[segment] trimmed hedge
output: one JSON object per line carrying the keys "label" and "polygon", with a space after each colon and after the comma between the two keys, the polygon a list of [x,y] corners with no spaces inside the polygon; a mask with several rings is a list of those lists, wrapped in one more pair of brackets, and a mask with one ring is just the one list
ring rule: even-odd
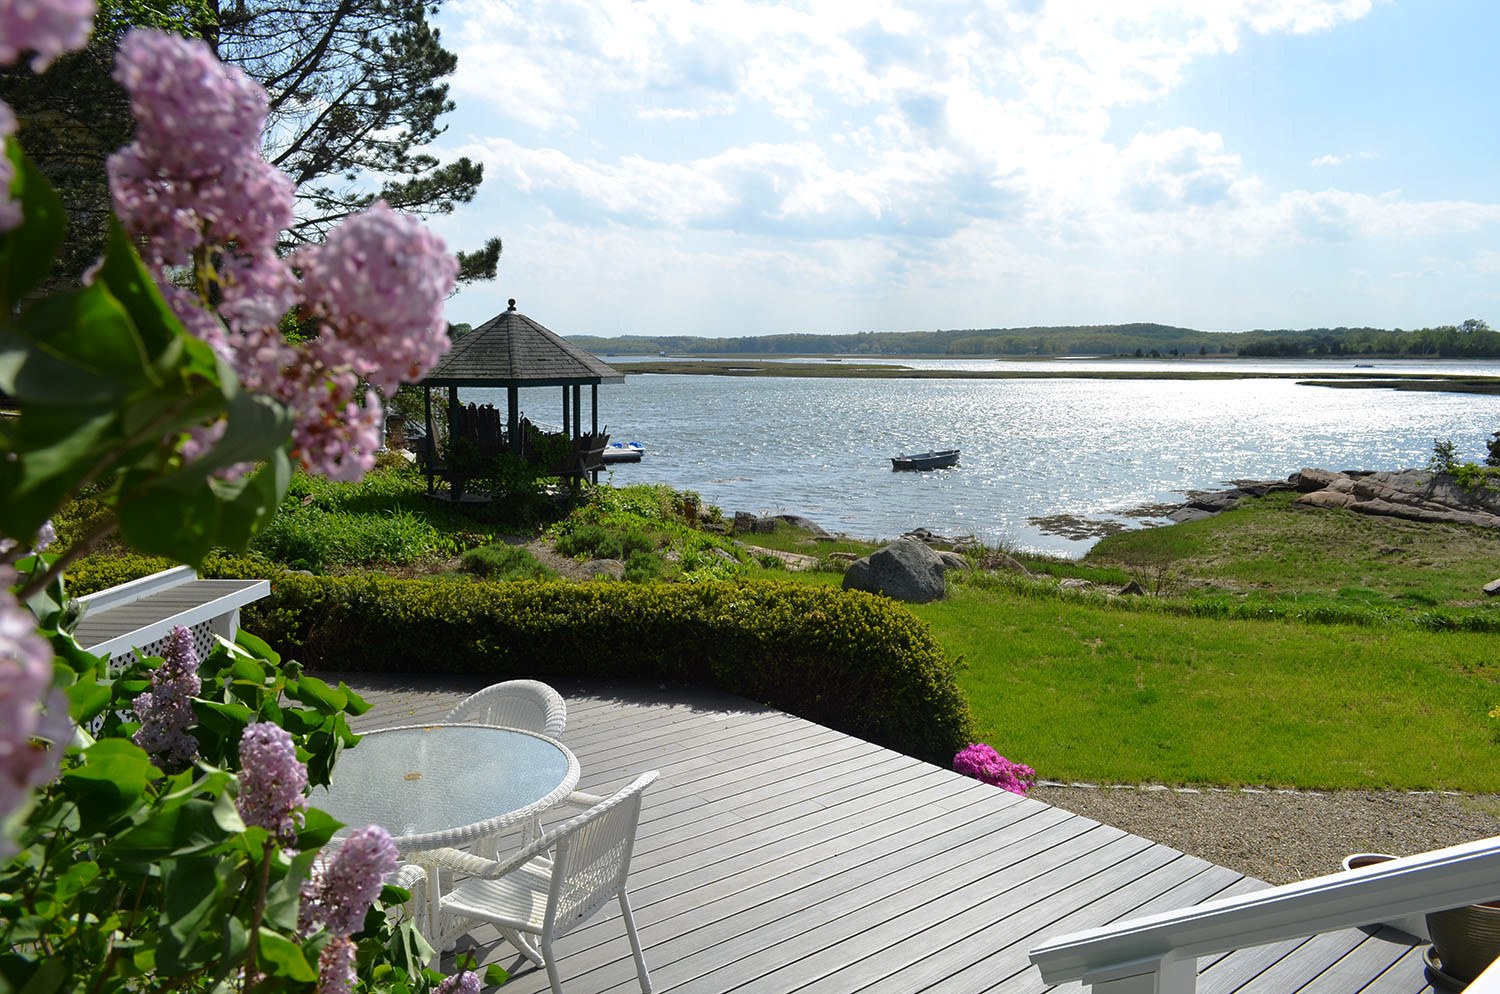
{"label": "trimmed hedge", "polygon": [[[490,582],[462,579],[407,580],[376,575],[319,577],[290,572],[263,558],[212,555],[200,571],[206,577],[270,578],[273,596],[242,608],[242,624],[282,654],[313,668],[365,672],[480,674],[490,679],[609,678],[688,681],[708,684],[945,767],[974,737],[972,718],[949,661],[926,625],[896,602],[865,593],[792,583],[716,581],[687,584],[542,581]],[[171,566],[169,561],[131,555],[86,557],[67,571],[69,595],[78,596]]]}
{"label": "trimmed hedge", "polygon": [[287,573],[273,579],[273,597],[242,609],[242,623],[284,654],[314,668],[375,672],[434,672],[478,674],[497,681],[514,678],[617,678],[703,682],[943,766],[973,738],[972,717],[954,678],[954,668],[926,626],[897,603],[868,594],[786,583],[617,584],[528,581],[499,583],[408,580],[377,576],[315,577]]}

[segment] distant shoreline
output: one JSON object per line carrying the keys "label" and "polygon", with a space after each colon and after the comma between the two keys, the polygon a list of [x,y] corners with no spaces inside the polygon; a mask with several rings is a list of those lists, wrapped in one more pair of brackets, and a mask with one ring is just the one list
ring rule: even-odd
{"label": "distant shoreline", "polygon": [[1315,386],[1350,388],[1416,390],[1500,395],[1500,376],[1384,372],[1374,375],[1361,371],[1298,371],[1236,370],[1230,367],[1145,370],[1113,370],[1082,367],[1068,370],[1015,368],[997,369],[929,369],[855,360],[815,361],[714,358],[663,361],[648,359],[623,362],[614,368],[625,374],[655,374],[811,378],[933,379],[1043,379],[1194,380],[1289,379]]}

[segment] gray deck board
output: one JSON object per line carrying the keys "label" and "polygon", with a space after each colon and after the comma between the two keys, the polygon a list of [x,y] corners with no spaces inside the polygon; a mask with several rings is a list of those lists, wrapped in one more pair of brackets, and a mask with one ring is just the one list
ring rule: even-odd
{"label": "gray deck board", "polygon": [[[1049,936],[1264,887],[1264,883],[1072,813],[1011,794],[772,709],[700,686],[557,682],[568,703],[568,726],[562,737],[581,761],[580,789],[607,794],[649,768],[661,773],[647,796],[629,886],[656,991],[849,994],[918,991],[940,994],[1032,994],[1048,989],[1027,959],[1028,950]],[[1350,930],[1200,959],[1200,990],[1208,994],[1295,992],[1429,993],[1419,949],[1393,940],[1388,930]],[[617,909],[611,904],[557,943],[564,987],[573,994],[619,994],[639,989]],[[354,722],[356,730],[440,721],[454,703],[490,682],[482,678],[344,676],[373,706]],[[459,947],[515,972],[507,993],[542,994],[547,979],[485,925]],[[1072,982],[1054,989],[1071,994],[1082,989]]]}

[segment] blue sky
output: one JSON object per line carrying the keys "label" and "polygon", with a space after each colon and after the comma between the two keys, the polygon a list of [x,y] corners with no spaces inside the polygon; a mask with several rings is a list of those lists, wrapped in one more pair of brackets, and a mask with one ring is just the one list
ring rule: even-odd
{"label": "blue sky", "polygon": [[1500,327],[1500,111],[1489,66],[1500,30],[1500,2],[1480,0],[979,0],[762,3],[739,0],[446,0],[437,22],[460,64],[451,89],[458,106],[434,152],[484,162],[487,176],[476,200],[433,224],[453,248],[474,248],[490,234],[505,239],[498,280],[464,289],[449,302],[448,319],[478,324],[517,298],[520,310],[559,333],[733,335],[1156,322],[1213,330],[1351,325],[1414,328],[1480,317]]}

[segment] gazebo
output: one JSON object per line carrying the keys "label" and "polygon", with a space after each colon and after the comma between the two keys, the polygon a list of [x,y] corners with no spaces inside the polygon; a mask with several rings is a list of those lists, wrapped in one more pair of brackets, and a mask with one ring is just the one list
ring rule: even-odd
{"label": "gazebo", "polygon": [[432,388],[448,388],[449,432],[459,423],[458,387],[506,388],[507,396],[506,441],[512,454],[522,455],[523,438],[518,389],[525,387],[562,386],[562,429],[575,443],[584,436],[581,415],[583,385],[590,385],[591,436],[599,435],[598,384],[625,382],[622,373],[516,310],[516,300],[511,298],[506,310],[457,340],[423,380],[428,489],[433,491],[435,430],[432,412]]}

